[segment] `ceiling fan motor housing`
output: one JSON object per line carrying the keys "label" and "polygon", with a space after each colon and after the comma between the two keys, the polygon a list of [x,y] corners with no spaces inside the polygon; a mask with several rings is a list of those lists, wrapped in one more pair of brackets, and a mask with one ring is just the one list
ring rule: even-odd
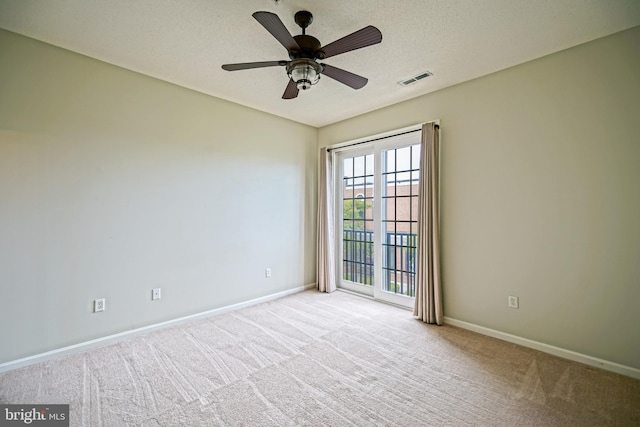
{"label": "ceiling fan motor housing", "polygon": [[324,52],[320,51],[321,45],[319,40],[312,36],[308,35],[297,35],[293,37],[300,49],[293,49],[289,51],[289,55],[290,59],[304,58],[313,59],[320,59],[324,58]]}

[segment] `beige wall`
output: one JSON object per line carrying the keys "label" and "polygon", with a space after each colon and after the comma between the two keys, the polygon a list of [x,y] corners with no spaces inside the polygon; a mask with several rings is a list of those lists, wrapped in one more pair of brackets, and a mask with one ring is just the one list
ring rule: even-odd
{"label": "beige wall", "polygon": [[[640,114],[640,26],[630,30],[512,68],[320,129],[319,146],[329,145],[440,118],[442,129],[442,227],[444,298],[446,316],[640,369]],[[520,297],[520,310],[506,308],[508,294]]]}
{"label": "beige wall", "polygon": [[[442,120],[442,215],[445,315],[640,369],[640,166],[640,139],[636,131],[640,115],[640,27],[538,60],[318,130],[162,82],[0,30],[0,325],[0,363],[29,355],[300,286],[315,281],[316,140],[320,147],[433,119]],[[93,298],[107,297],[107,312],[91,314]],[[520,296],[520,310],[506,309],[506,295]],[[163,300],[150,302],[150,289],[163,288]],[[272,267],[274,277],[265,280],[263,268]]]}
{"label": "beige wall", "polygon": [[[0,326],[0,363],[80,342],[302,286],[315,281],[315,215],[317,130],[109,65],[4,31],[0,31]],[[107,312],[92,314],[92,300],[106,297]],[[164,298],[152,303],[150,291],[161,286]],[[272,268],[273,278],[264,278],[265,267]]]}

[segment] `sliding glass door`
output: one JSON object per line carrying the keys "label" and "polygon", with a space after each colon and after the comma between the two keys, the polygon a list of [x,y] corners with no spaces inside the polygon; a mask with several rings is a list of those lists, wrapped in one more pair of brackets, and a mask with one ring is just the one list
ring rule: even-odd
{"label": "sliding glass door", "polygon": [[336,213],[337,283],[339,287],[403,306],[412,307],[415,294],[415,270],[417,230],[420,141],[420,132],[411,132],[383,139],[351,149],[336,150]]}

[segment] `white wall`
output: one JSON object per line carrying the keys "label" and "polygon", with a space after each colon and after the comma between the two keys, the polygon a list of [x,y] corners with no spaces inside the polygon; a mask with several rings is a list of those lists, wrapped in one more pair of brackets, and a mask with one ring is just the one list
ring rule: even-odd
{"label": "white wall", "polygon": [[[144,76],[0,30],[0,326],[0,363],[80,342],[302,286],[315,281],[315,215],[317,130]],[[106,297],[107,312],[92,314],[92,299]],[[150,291],[161,286],[164,298],[152,303]],[[264,278],[264,267],[272,267],[273,278]]]}
{"label": "white wall", "polygon": [[[330,145],[438,118],[442,127],[442,226],[444,303],[446,316],[640,369],[640,27],[629,30],[512,68],[320,129],[319,146]],[[520,296],[520,310],[507,309],[507,295]]]}

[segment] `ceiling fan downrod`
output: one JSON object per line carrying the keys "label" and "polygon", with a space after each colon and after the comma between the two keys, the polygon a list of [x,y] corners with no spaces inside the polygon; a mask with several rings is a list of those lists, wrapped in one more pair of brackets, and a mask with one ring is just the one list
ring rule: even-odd
{"label": "ceiling fan downrod", "polygon": [[301,27],[302,29],[302,35],[306,35],[306,29],[313,21],[313,16],[311,12],[302,10],[304,11],[299,11],[294,15],[294,19],[297,25]]}

